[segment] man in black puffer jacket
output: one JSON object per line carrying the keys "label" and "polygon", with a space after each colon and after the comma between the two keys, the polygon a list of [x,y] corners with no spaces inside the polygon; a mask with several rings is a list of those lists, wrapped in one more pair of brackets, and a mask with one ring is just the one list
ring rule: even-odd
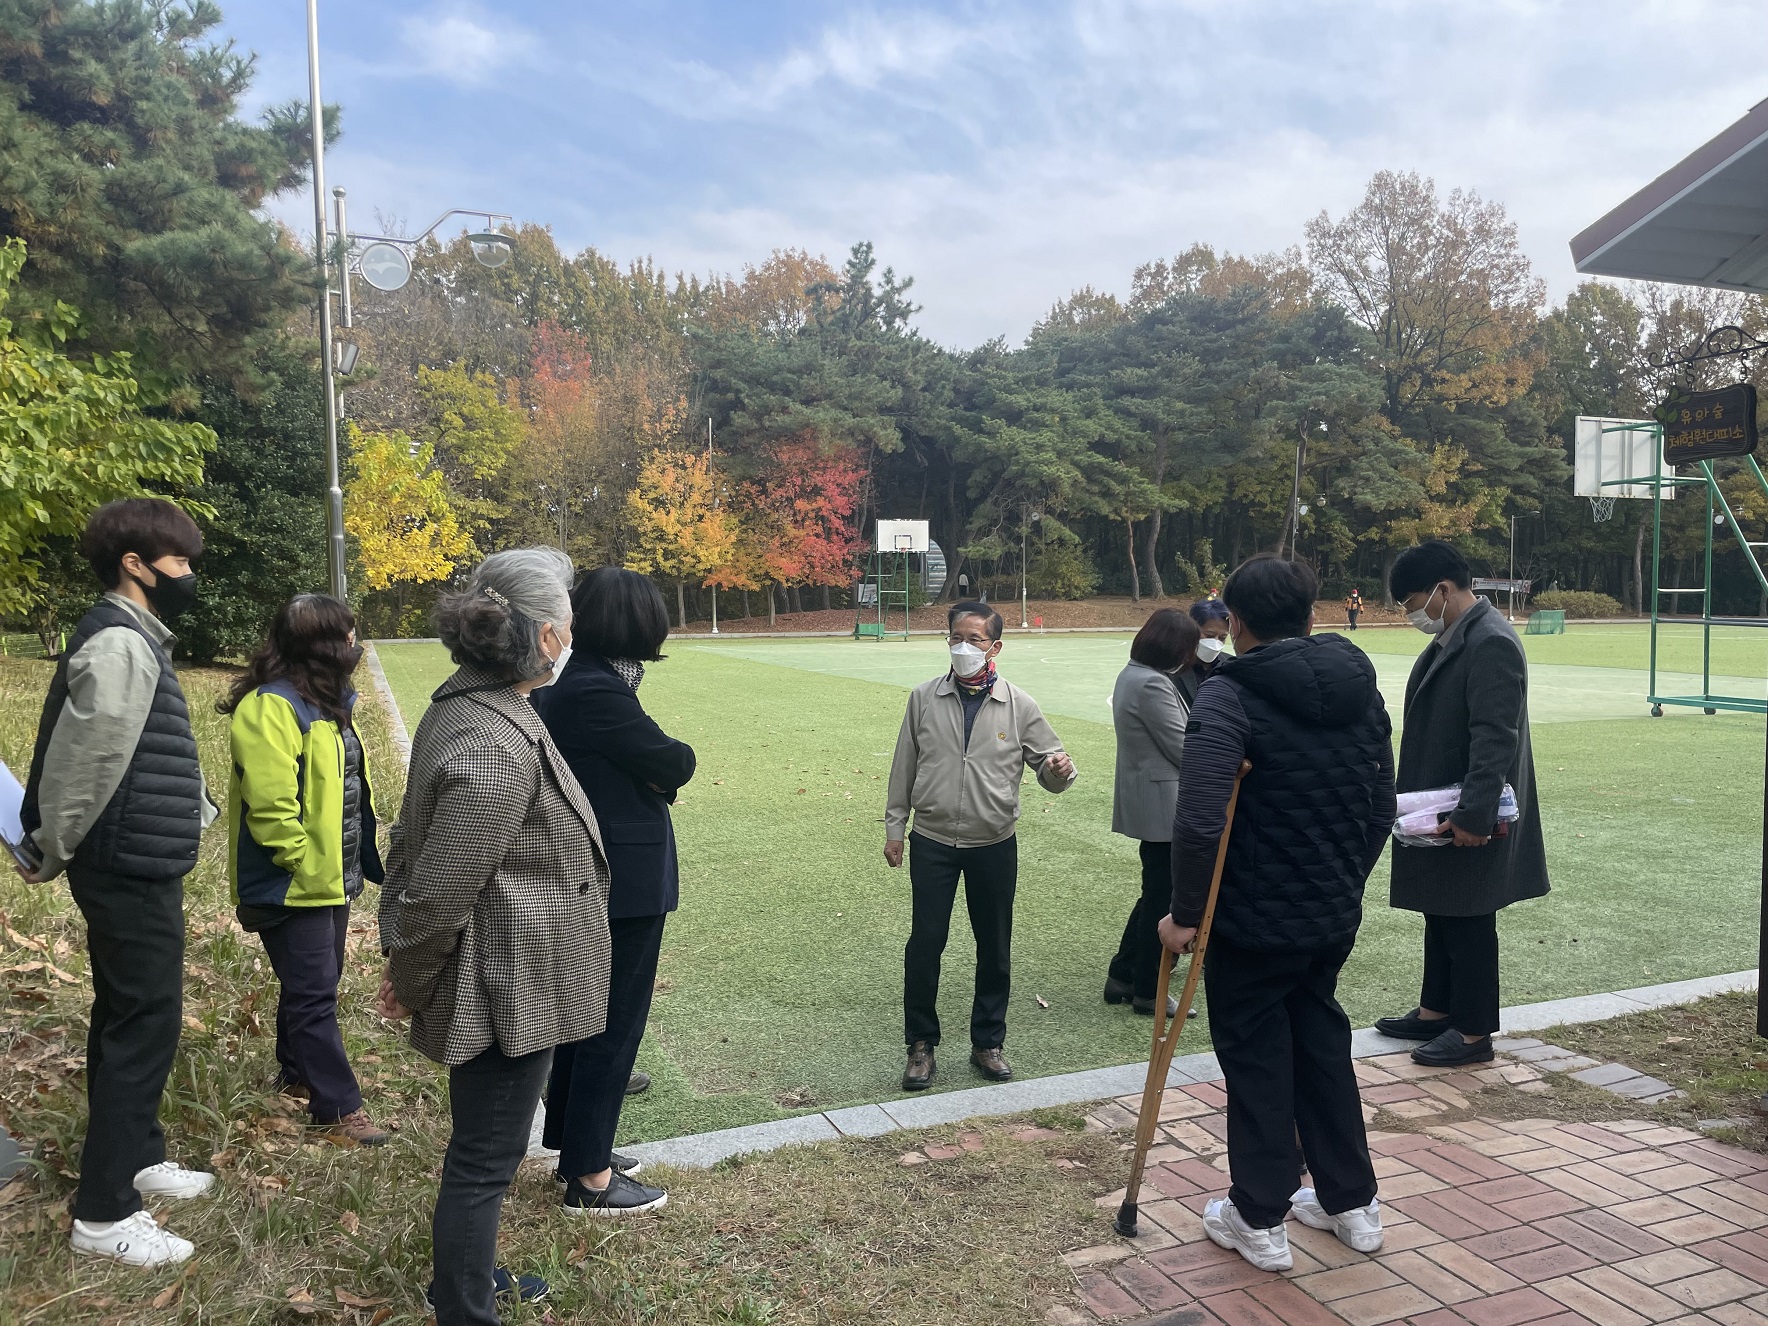
{"label": "man in black puffer jacket", "polygon": [[[1204,1211],[1205,1232],[1263,1270],[1287,1270],[1293,1265],[1283,1221],[1288,1213],[1366,1253],[1382,1246],[1376,1188],[1350,1054],[1350,1025],[1334,993],[1360,924],[1363,889],[1395,820],[1391,727],[1370,660],[1342,635],[1310,636],[1318,582],[1306,565],[1261,555],[1238,567],[1223,589],[1236,656],[1221,662],[1200,689],[1190,717],[1174,830],[1172,914],[1161,923],[1162,941],[1176,953],[1190,947],[1202,916],[1234,778],[1244,759],[1252,766],[1242,786],[1205,964],[1212,1040],[1226,1079],[1232,1188]],[[1299,1188],[1298,1131],[1316,1189]]]}

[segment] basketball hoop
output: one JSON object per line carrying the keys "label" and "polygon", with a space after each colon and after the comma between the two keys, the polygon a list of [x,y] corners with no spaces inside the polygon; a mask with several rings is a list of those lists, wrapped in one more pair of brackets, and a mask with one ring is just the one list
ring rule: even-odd
{"label": "basketball hoop", "polygon": [[1603,523],[1612,517],[1617,497],[1610,495],[1605,496],[1597,496],[1589,498],[1594,523]]}

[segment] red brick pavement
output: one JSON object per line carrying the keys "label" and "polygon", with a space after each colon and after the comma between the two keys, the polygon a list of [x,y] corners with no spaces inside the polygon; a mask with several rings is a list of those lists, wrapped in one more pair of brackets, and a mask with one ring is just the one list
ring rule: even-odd
{"label": "red brick pavement", "polygon": [[[1207,1084],[1170,1092],[1159,1141],[1165,1160],[1148,1171],[1140,1238],[1069,1253],[1087,1307],[1098,1321],[1211,1326],[1768,1326],[1768,1158],[1690,1132],[1643,1121],[1592,1124],[1474,1119],[1427,1128],[1427,1133],[1370,1132],[1382,1190],[1386,1246],[1374,1257],[1351,1252],[1330,1236],[1290,1222],[1295,1269],[1282,1275],[1263,1273],[1206,1240],[1196,1216],[1206,1200],[1227,1190],[1221,1087]],[[1367,1103],[1380,1108],[1445,1106],[1429,1078],[1399,1056],[1357,1064]],[[1496,1075],[1476,1085],[1459,1080],[1456,1090],[1500,1085]],[[1120,1193],[1101,1198],[1101,1208],[1116,1209]]]}

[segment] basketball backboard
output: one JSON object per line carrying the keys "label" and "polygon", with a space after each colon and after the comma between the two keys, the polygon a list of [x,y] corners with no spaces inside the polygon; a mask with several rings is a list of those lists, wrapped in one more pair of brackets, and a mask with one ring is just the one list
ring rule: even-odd
{"label": "basketball backboard", "polygon": [[[1574,448],[1574,496],[1590,498],[1618,497],[1650,500],[1654,490],[1654,473],[1666,479],[1676,477],[1674,468],[1661,464],[1661,427],[1653,421],[1580,416],[1575,421]],[[1661,490],[1664,500],[1674,499],[1675,486],[1666,484]],[[1639,480],[1643,482],[1620,484],[1619,480]]]}
{"label": "basketball backboard", "polygon": [[925,520],[881,520],[877,520],[876,551],[883,553],[927,553],[929,546],[929,522]]}

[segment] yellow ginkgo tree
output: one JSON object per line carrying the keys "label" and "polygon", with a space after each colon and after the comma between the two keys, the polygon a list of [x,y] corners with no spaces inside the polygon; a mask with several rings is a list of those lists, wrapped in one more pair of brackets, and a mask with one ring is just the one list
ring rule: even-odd
{"label": "yellow ginkgo tree", "polygon": [[367,432],[352,425],[348,430],[349,451],[345,495],[345,528],[355,545],[364,588],[372,592],[436,581],[449,577],[458,562],[473,555],[473,544],[451,504],[446,477],[435,466],[431,443],[415,444],[403,431]]}
{"label": "yellow ginkgo tree", "polygon": [[737,543],[737,525],[729,508],[718,501],[718,484],[709,459],[704,453],[660,448],[645,460],[627,500],[627,512],[633,535],[633,548],[627,559],[628,568],[675,582],[679,624],[685,626],[685,584],[705,582],[707,577],[730,562]]}

